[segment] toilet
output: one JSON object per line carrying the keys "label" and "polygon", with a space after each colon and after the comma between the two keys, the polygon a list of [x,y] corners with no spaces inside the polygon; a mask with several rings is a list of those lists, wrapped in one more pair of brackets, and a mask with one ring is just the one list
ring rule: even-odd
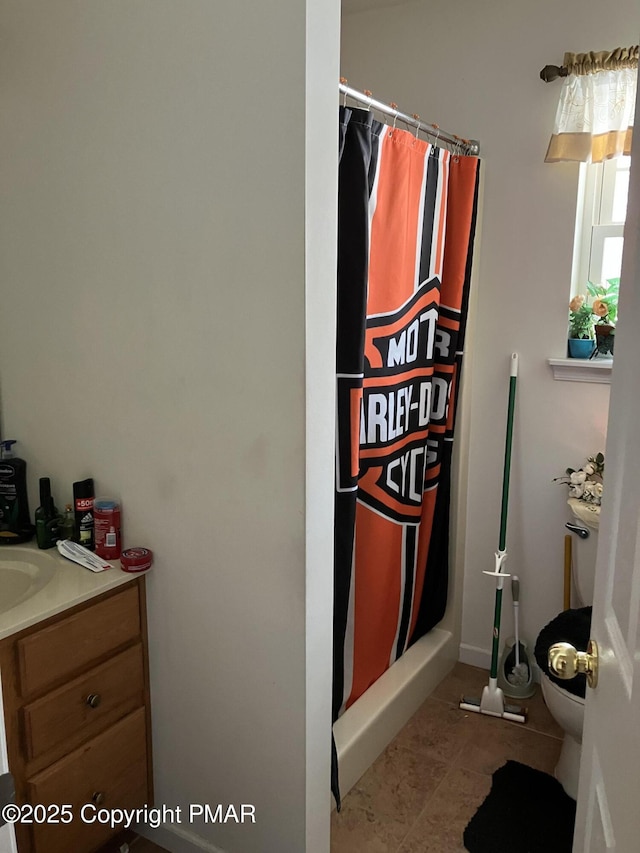
{"label": "toilet", "polygon": [[[561,680],[549,671],[547,655],[550,646],[558,642],[569,642],[579,650],[585,651],[589,642],[594,584],[600,508],[571,498],[569,502],[573,517],[568,527],[574,531],[572,537],[572,609],[562,612],[542,629],[536,642],[534,654],[541,671],[541,684],[544,700],[550,712],[565,733],[560,757],[555,769],[555,775],[568,795],[577,800],[586,686],[586,676],[581,674],[570,680]],[[575,526],[582,531],[582,537],[576,533]]]}

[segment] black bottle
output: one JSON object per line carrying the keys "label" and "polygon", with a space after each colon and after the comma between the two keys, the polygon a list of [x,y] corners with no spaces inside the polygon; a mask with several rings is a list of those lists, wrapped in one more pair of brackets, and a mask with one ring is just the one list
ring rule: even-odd
{"label": "black bottle", "polygon": [[0,545],[5,544],[10,545],[29,541],[33,536],[35,528],[30,522],[26,477],[26,462],[22,459],[15,457],[12,452],[12,445],[17,443],[13,440],[3,440],[0,444]]}
{"label": "black bottle", "polygon": [[51,492],[50,478],[40,478],[39,482],[40,486],[40,505],[35,512],[36,534],[37,544],[40,549],[46,549],[54,547],[59,537],[58,533],[59,523],[59,513],[54,504]]}
{"label": "black bottle", "polygon": [[76,524],[75,529],[78,543],[89,550],[94,550],[95,545],[94,538],[94,517],[93,513],[94,495],[94,485],[92,477],[87,479],[73,483],[73,493]]}

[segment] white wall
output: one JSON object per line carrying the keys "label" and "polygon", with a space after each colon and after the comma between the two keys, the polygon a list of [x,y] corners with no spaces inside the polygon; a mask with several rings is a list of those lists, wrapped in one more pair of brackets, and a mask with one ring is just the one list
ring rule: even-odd
{"label": "white wall", "polygon": [[[184,837],[232,852],[328,850],[333,434],[333,326],[335,274],[335,192],[339,7],[335,0],[214,3],[203,0],[113,0],[103,3],[68,0],[1,0],[0,105],[4,125],[0,138],[0,347],[2,428],[28,462],[32,512],[37,502],[37,477],[50,475],[59,507],[70,498],[72,481],[92,475],[99,491],[122,499],[125,546],[148,545],[157,555],[148,583],[156,803],[255,803],[256,826],[179,826]],[[179,835],[163,834],[160,841],[171,850],[188,849]]]}
{"label": "white wall", "polygon": [[[605,16],[598,0],[541,1],[534,4],[438,0],[418,1],[344,16],[341,72],[355,88],[369,88],[378,100],[397,102],[406,113],[414,112],[454,133],[480,139],[483,177],[482,236],[476,248],[475,263],[478,276],[471,351],[466,354],[472,369],[462,645],[463,657],[489,663],[494,587],[481,571],[491,567],[498,541],[509,357],[514,350],[521,356],[513,457],[508,537],[509,569],[522,579],[522,633],[533,644],[540,628],[562,608],[565,488],[551,483],[568,465],[577,466],[590,454],[604,448],[609,386],[554,381],[546,358],[566,355],[566,318],[570,281],[578,170],[575,164],[543,164],[561,84],[543,84],[538,73],[545,64],[561,64],[565,52],[606,49],[638,42],[640,15],[636,0],[625,0],[609,5]],[[505,635],[512,626],[510,609],[504,608]]]}

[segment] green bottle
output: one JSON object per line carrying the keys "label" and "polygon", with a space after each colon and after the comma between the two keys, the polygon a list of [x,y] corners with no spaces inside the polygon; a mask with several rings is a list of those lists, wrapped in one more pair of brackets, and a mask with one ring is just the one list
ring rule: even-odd
{"label": "green bottle", "polygon": [[58,533],[59,521],[59,513],[54,504],[51,492],[50,478],[40,478],[39,482],[40,486],[40,505],[35,511],[36,534],[37,544],[40,549],[46,549],[54,547],[59,537]]}
{"label": "green bottle", "polygon": [[75,540],[75,513],[71,504],[65,504],[65,513],[59,520],[59,525],[58,538],[61,540]]}

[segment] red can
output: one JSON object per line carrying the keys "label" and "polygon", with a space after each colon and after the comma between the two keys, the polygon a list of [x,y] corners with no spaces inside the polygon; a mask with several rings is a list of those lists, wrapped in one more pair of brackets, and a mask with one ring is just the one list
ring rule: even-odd
{"label": "red can", "polygon": [[150,568],[153,560],[153,554],[150,549],[139,547],[135,547],[123,551],[120,557],[120,561],[122,570],[128,572],[140,572],[145,571]]}
{"label": "red can", "polygon": [[120,507],[116,500],[105,498],[97,498],[94,502],[93,510],[94,518],[95,552],[99,557],[108,560],[116,560],[120,557],[121,549],[121,520]]}

